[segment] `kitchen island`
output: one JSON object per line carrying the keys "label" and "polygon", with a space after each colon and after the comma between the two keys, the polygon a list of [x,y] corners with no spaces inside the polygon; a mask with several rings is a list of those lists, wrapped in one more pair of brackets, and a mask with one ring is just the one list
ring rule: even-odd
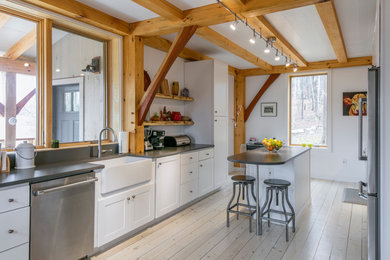
{"label": "kitchen island", "polygon": [[[298,220],[303,211],[311,203],[310,180],[310,149],[301,147],[283,147],[277,152],[270,152],[263,148],[258,149],[234,155],[228,157],[228,161],[244,164],[246,165],[246,174],[256,178],[256,193],[260,203],[256,206],[261,207],[265,200],[266,185],[263,183],[265,179],[275,178],[290,181],[291,185],[289,188],[289,195],[290,201],[296,212],[296,219]],[[281,205],[277,206],[275,204],[275,198],[273,204],[273,208],[276,209],[281,210]],[[271,217],[282,219],[280,215],[271,213]],[[255,205],[255,203],[252,199],[250,204]],[[259,208],[256,209],[259,213]]]}

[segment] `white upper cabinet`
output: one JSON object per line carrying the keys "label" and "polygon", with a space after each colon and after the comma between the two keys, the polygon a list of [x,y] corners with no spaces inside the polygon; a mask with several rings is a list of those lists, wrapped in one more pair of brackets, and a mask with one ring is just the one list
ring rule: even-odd
{"label": "white upper cabinet", "polygon": [[214,60],[214,116],[228,116],[228,65],[220,62],[216,60]]}
{"label": "white upper cabinet", "polygon": [[229,165],[227,159],[228,155],[228,134],[229,122],[231,125],[231,120],[227,117],[214,117],[214,142],[215,146],[214,149],[215,157],[214,155],[215,165],[214,180],[215,184],[215,188],[224,186],[227,182],[227,178],[229,170]]}
{"label": "white upper cabinet", "polygon": [[156,165],[156,218],[160,217],[174,210],[180,206],[180,155],[176,155],[162,158],[157,160]]}

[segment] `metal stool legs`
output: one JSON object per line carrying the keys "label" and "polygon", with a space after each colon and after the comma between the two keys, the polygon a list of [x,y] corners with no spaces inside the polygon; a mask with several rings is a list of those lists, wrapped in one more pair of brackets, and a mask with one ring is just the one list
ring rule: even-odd
{"label": "metal stool legs", "polygon": [[[267,220],[268,226],[270,228],[270,222],[276,222],[285,225],[286,231],[286,241],[289,241],[288,226],[291,220],[293,225],[292,230],[295,234],[295,212],[289,200],[288,195],[288,187],[266,187],[266,198],[264,203],[261,208],[259,216],[261,220]],[[279,199],[278,193],[281,192],[282,200],[281,204],[283,211],[271,209],[272,199],[273,201],[273,194],[274,190],[276,194],[276,200],[280,200]],[[274,219],[270,217],[270,212],[281,214],[284,216],[284,220]],[[260,221],[259,234],[262,235],[262,221]],[[285,202],[286,202],[291,212],[287,212]],[[277,206],[280,203],[276,203]],[[268,217],[264,217],[265,214]]]}
{"label": "metal stool legs", "polygon": [[[229,202],[227,208],[227,222],[226,224],[228,228],[230,225],[230,213],[234,213],[237,215],[237,219],[239,219],[239,214],[245,215],[249,217],[249,231],[252,232],[252,218],[256,211],[256,206],[250,205],[249,198],[249,189],[251,188],[252,194],[254,200],[257,201],[256,197],[254,195],[254,190],[253,192],[254,186],[254,182],[245,183],[237,182],[233,183],[233,193],[232,197]],[[245,198],[245,192],[246,194],[246,203],[240,203],[241,189],[242,189],[243,194],[243,198]],[[238,194],[236,203],[233,206],[232,204],[235,198],[236,194],[236,188],[238,188]],[[243,211],[239,211],[239,206],[243,206],[243,207],[248,209],[248,212]],[[236,208],[236,210],[232,209]],[[250,188],[249,185],[251,186]]]}

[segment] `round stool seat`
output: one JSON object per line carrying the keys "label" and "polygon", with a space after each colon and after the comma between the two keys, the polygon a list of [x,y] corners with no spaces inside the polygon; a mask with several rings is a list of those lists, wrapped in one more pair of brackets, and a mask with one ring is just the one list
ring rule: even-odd
{"label": "round stool seat", "polygon": [[264,179],[264,184],[271,186],[275,186],[279,187],[290,186],[291,184],[290,182],[285,180],[279,179],[266,179],[265,181]]}
{"label": "round stool seat", "polygon": [[242,182],[253,182],[257,179],[251,176],[245,175],[236,175],[231,178],[233,181]]}

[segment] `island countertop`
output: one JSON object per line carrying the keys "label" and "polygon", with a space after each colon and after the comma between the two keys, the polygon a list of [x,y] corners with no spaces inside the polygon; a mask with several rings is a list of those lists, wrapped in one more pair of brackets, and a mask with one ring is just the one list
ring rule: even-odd
{"label": "island countertop", "polygon": [[286,146],[281,148],[278,152],[268,152],[265,148],[261,148],[230,156],[227,159],[232,162],[238,163],[258,165],[281,165],[310,150],[310,148],[298,147]]}

